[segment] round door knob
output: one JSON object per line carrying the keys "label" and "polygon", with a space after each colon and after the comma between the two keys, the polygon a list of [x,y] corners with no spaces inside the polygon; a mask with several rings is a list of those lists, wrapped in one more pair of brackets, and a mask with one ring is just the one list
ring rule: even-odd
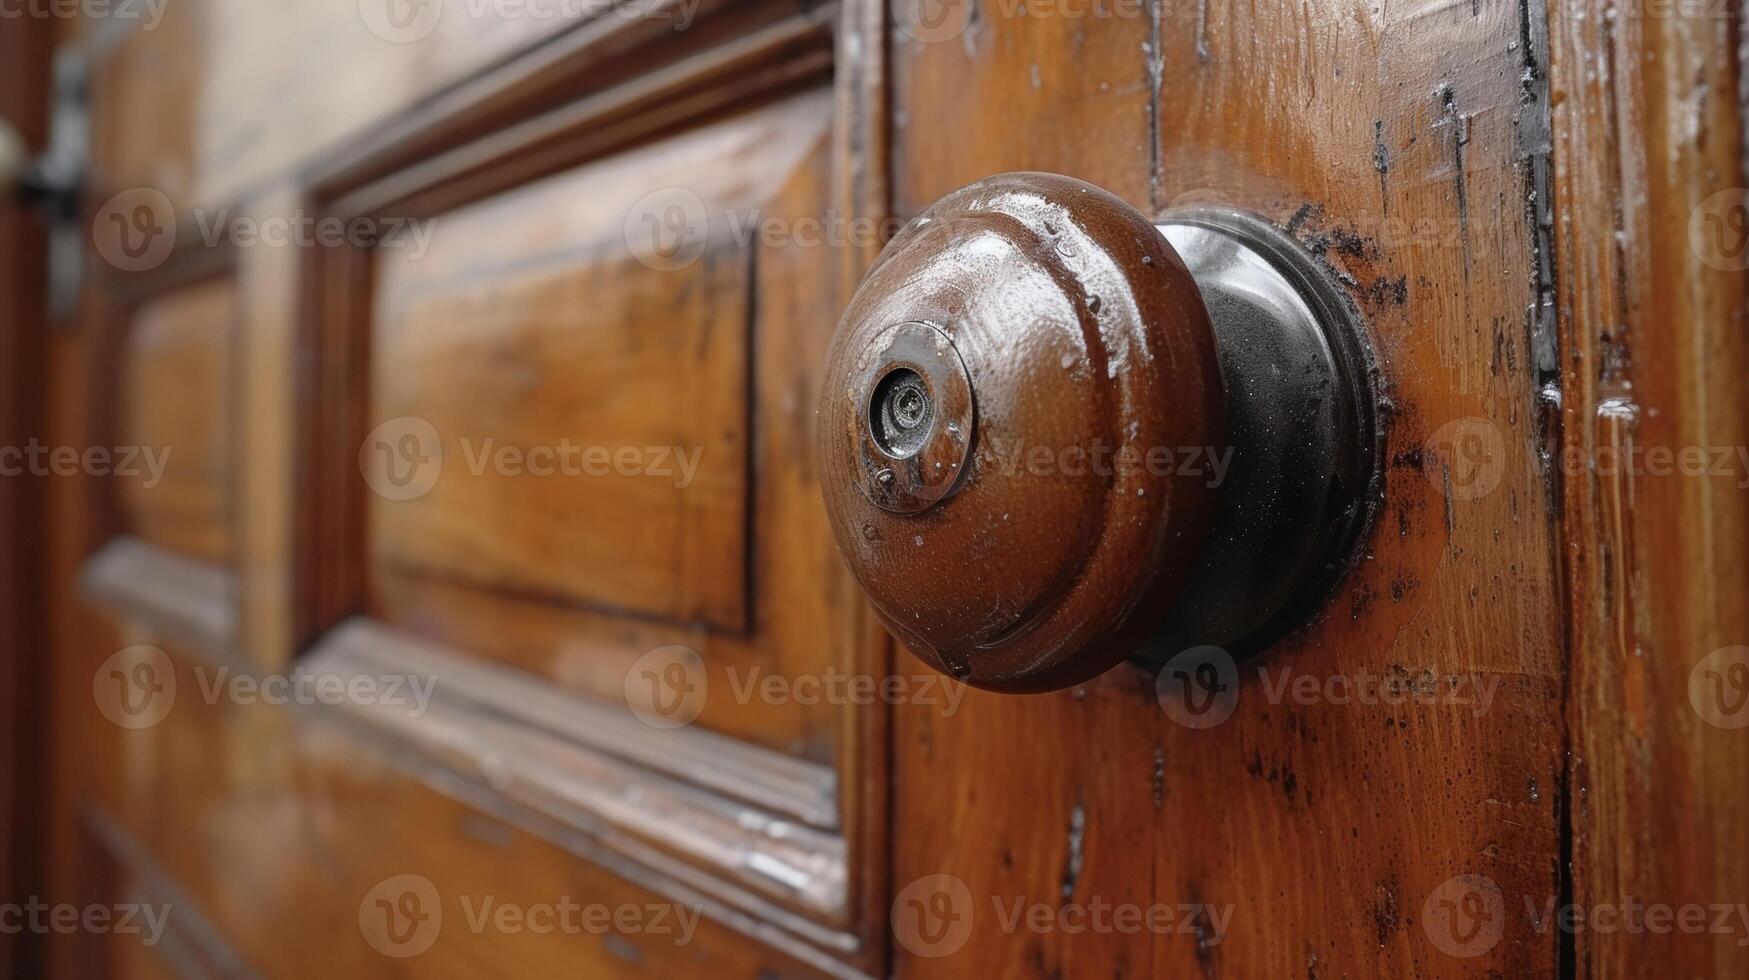
{"label": "round door knob", "polygon": [[1375,489],[1376,429],[1369,358],[1349,308],[1319,266],[1283,233],[1244,215],[1196,211],[1156,225],[1120,199],[1084,182],[1053,174],[1016,173],[981,180],[941,199],[895,237],[853,297],[830,348],[819,419],[821,478],[833,531],[852,572],[889,629],[931,666],[979,687],[1012,691],[1053,690],[1089,679],[1129,657],[1170,654],[1174,647],[1213,643],[1238,653],[1272,641],[1301,619],[1327,591],[1365,521]]}

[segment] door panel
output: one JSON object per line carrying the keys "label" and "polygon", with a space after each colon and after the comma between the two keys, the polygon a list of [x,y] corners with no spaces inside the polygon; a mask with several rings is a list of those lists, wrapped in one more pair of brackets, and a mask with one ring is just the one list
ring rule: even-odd
{"label": "door panel", "polygon": [[[375,131],[302,160],[271,134],[191,183],[171,184],[179,246],[159,270],[95,269],[93,361],[127,382],[94,415],[127,437],[171,446],[177,483],[92,485],[92,552],[81,568],[91,636],[59,671],[77,737],[65,756],[130,760],[67,787],[68,850],[105,866],[111,893],[147,879],[175,884],[179,910],[153,955],[101,954],[109,973],[196,972],[217,961],[273,976],[324,970],[373,976],[403,960],[423,973],[581,971],[590,975],[866,975],[880,972],[884,764],[877,710],[794,693],[790,681],[870,674],[887,654],[830,542],[810,456],[819,364],[855,258],[811,235],[834,221],[880,223],[836,169],[868,126],[866,102],[833,85],[838,8],[775,3],[715,12],[686,33],[615,15],[550,30],[556,38],[405,113],[396,85],[374,97]],[[225,130],[222,114],[174,149],[124,139],[100,152],[99,204],[123,191],[140,162],[170,165]],[[189,38],[154,31],[123,39],[99,76],[100,113],[140,77],[131,61],[173,55]],[[645,916],[634,928],[535,929],[479,912],[499,905],[534,914],[566,904]],[[114,673],[115,702],[158,714],[131,728],[91,710],[92,677]],[[213,63],[162,78],[163,90],[224,85],[236,67],[228,50]],[[275,221],[335,238],[279,249],[265,239]],[[184,22],[260,34],[212,4]],[[341,31],[338,13],[313,11],[284,29]],[[348,75],[324,78],[308,106],[355,86]],[[231,181],[260,162],[268,183],[237,193]],[[496,56],[484,39],[454,65]],[[164,948],[206,950],[165,965]],[[68,685],[86,673],[83,706]]]}
{"label": "door panel", "polygon": [[[92,64],[93,140],[81,313],[46,341],[51,444],[140,451],[130,474],[87,465],[44,495],[50,725],[45,889],[72,902],[171,908],[154,937],[44,935],[52,973],[70,976],[1591,976],[1738,976],[1746,949],[1733,932],[1569,929],[1542,916],[1652,904],[1734,905],[1749,895],[1749,850],[1739,841],[1747,742],[1705,695],[1744,641],[1749,498],[1735,474],[1660,480],[1597,465],[1638,446],[1739,448],[1748,436],[1744,273],[1691,229],[1731,231],[1745,169],[1739,14],[1663,17],[1606,4],[959,0],[688,0],[562,5],[437,0],[172,0],[143,23],[101,18],[66,28]],[[1205,674],[1158,650],[1067,691],[1015,697],[944,683],[882,632],[834,544],[816,432],[832,330],[888,237],[954,189],[1003,171],[1052,171],[1094,183],[1153,221],[1209,205],[1245,211],[1295,239],[1365,328],[1382,428],[1381,475],[1360,549],[1307,623],[1264,651]],[[1026,571],[1011,555],[991,554],[952,594]],[[145,260],[115,239],[131,230],[175,245]]]}
{"label": "door panel", "polygon": [[[231,554],[232,452],[236,414],[233,410],[235,283],[222,279],[182,288],[142,303],[134,312],[121,357],[124,363],[117,431],[121,446],[139,447],[139,457],[129,465],[118,465],[118,490],[128,526],[144,540],[192,557],[223,564]],[[173,468],[158,446],[183,454]]]}

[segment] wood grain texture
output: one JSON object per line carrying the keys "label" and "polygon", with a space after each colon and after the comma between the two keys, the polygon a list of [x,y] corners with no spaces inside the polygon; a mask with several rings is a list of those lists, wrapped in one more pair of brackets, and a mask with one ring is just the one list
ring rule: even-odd
{"label": "wood grain texture", "polygon": [[[746,614],[688,620],[682,607],[639,610],[635,592],[567,601],[552,588],[522,594],[470,580],[427,575],[380,555],[367,558],[367,598],[350,607],[464,650],[548,678],[566,689],[624,703],[627,671],[647,652],[679,643],[698,652],[716,691],[766,672],[786,677],[818,676],[863,654],[840,613],[856,596],[830,542],[811,464],[811,405],[837,302],[834,248],[811,242],[802,220],[822,222],[819,234],[850,234],[857,228],[832,216],[828,159],[831,102],[826,91],[814,89],[583,167],[571,179],[589,181],[586,195],[560,177],[534,213],[551,214],[551,223],[530,222],[523,196],[482,198],[483,209],[514,207],[521,221],[503,230],[525,251],[627,271],[572,295],[579,304],[607,304],[609,293],[639,282],[621,319],[681,314],[695,325],[660,326],[661,332],[692,337],[676,349],[691,359],[697,343],[709,341],[708,358],[677,361],[648,328],[635,341],[648,355],[622,382],[599,375],[595,396],[580,394],[587,372],[560,368],[536,345],[521,355],[531,371],[566,379],[552,388],[551,403],[575,405],[566,425],[540,416],[541,401],[506,400],[500,428],[484,428],[480,399],[451,403],[466,422],[444,426],[472,437],[620,448],[662,443],[696,454],[695,485],[667,499],[710,518],[689,527],[687,537],[714,521],[742,547],[735,553],[705,549],[705,568],[672,565],[675,547],[702,548],[636,520],[599,485],[611,479],[639,493],[671,494],[673,484],[642,477],[518,477],[510,482],[590,540],[588,554],[551,551],[544,532],[528,532],[505,554],[503,567],[537,568],[540,560],[595,588],[628,563],[695,576],[719,597],[733,584],[710,577],[746,576]],[[756,697],[710,698],[698,724],[821,762],[832,759],[839,736],[837,708]],[[627,221],[654,194],[663,202],[671,192],[703,211],[706,249],[683,267],[664,272],[642,267],[628,255]],[[584,322],[574,316],[550,321],[551,351],[629,351],[632,339],[602,323],[591,348],[569,332]],[[484,290],[546,273],[486,265],[458,234],[449,253]],[[353,440],[336,437],[336,480],[358,480],[357,449],[376,421],[397,413],[376,411],[360,419]],[[476,483],[459,444],[445,449],[445,470],[430,497],[442,497],[445,480]],[[494,507],[479,534],[496,535],[517,527],[518,509]],[[703,288],[739,274],[751,275],[739,305]],[[387,502],[358,488],[381,522],[426,501]],[[745,505],[700,491],[734,486],[743,471],[752,474]],[[427,375],[434,390],[459,386],[440,359]],[[469,362],[504,365],[512,383],[519,375],[511,352]],[[433,298],[434,310],[464,311],[468,303]],[[540,439],[521,440],[516,425],[547,430]],[[726,401],[703,386],[737,382]],[[729,512],[740,515],[746,528],[720,526]],[[741,364],[734,380],[713,358]],[[397,361],[374,362],[390,382]],[[675,393],[655,399],[648,394],[668,385]],[[438,243],[450,228],[438,215]],[[667,296],[694,297],[674,308]],[[448,282],[471,281],[452,269]],[[332,495],[332,482],[312,492]],[[613,587],[636,588],[629,577]]]}
{"label": "wood grain texture", "polygon": [[752,342],[752,252],[725,241],[678,269],[651,268],[625,251],[625,231],[600,219],[603,210],[635,207],[635,197],[606,191],[618,174],[646,166],[647,156],[617,160],[611,172],[592,167],[440,217],[430,253],[382,252],[375,290],[371,427],[375,435],[364,451],[390,453],[383,475],[410,464],[390,438],[421,422],[437,433],[436,475],[429,491],[411,499],[372,497],[372,553],[387,569],[542,601],[741,632],[747,628],[750,596],[746,555],[751,496],[748,363]]}
{"label": "wood grain texture", "polygon": [[[940,3],[896,0],[890,4],[893,72],[892,161],[894,212],[908,219],[951,190],[995,173],[1029,171],[1061,173],[1091,182],[1134,204],[1146,203],[1152,174],[1154,90],[1158,77],[1150,51],[1158,51],[1155,4],[1088,5],[1122,9],[1124,15],[1092,17],[1024,16],[1025,5],[951,0]],[[1046,10],[1061,11],[1069,5],[1047,5]]]}
{"label": "wood grain texture", "polygon": [[[224,272],[234,289],[234,473],[224,571],[137,539],[113,539],[101,488],[82,475],[54,486],[41,572],[52,633],[48,887],[56,897],[129,900],[128,876],[171,882],[218,939],[189,956],[45,936],[57,975],[178,975],[233,957],[264,975],[901,976],[1732,976],[1744,972],[1738,935],[1565,934],[1536,924],[1547,903],[1737,903],[1748,891],[1742,732],[1708,723],[1690,693],[1713,651],[1744,642],[1749,503],[1732,479],[1651,479],[1565,468],[1560,451],[1746,444],[1743,273],[1710,267],[1687,235],[1697,204],[1744,183],[1739,18],[1647,17],[1630,5],[1316,1],[1303,4],[705,1],[684,33],[655,18],[477,18],[449,0],[428,37],[400,45],[370,35],[356,0],[260,7],[254,0],[179,0],[152,31],[81,31],[99,56],[94,206],[121,187],[158,186],[186,207],[236,204],[257,215],[461,217],[497,207],[494,244],[454,242],[454,276],[352,250],[244,250]],[[1021,168],[1059,171],[1100,184],[1152,218],[1185,204],[1232,204],[1286,227],[1343,278],[1381,353],[1391,468],[1366,557],[1314,624],[1235,672],[1236,710],[1212,729],[1184,727],[1163,710],[1155,675],[1127,666],[1062,695],[852,708],[715,698],[672,756],[620,714],[628,668],[642,652],[676,642],[698,650],[719,694],[731,675],[922,674],[881,632],[831,547],[811,445],[829,330],[876,252],[888,209],[908,218],[965,182]],[[668,340],[713,314],[683,283],[744,299],[746,449],[745,622],[707,611],[684,629],[645,609],[672,584],[643,578],[627,608],[606,610],[375,561],[360,478],[378,272],[400,278],[408,304],[469,296],[430,324],[493,323],[494,360],[430,368],[408,405],[453,397],[441,382],[549,364],[553,348],[506,343],[530,271],[492,267],[496,245],[541,252],[578,279],[628,301]],[[738,220],[873,219],[877,233],[827,248],[753,239],[727,266],[664,275],[667,296],[611,250],[638,195],[677,185]],[[202,698],[216,671],[430,672],[391,652],[450,646],[463,684],[430,720],[390,727],[361,714]],[[84,324],[47,340],[54,443],[113,442],[116,341],[141,300],[176,296],[193,281],[134,284],[94,275]],[[486,897],[501,906],[577,903],[706,910],[695,935],[539,933],[470,925]],[[184,696],[156,728],[120,730],[93,705],[93,674],[118,649],[141,642],[165,648]],[[380,950],[386,885],[409,873],[429,880],[446,921],[428,951],[398,960]],[[965,946],[938,958],[917,925],[931,874],[958,877],[973,901]],[[466,545],[489,550],[499,527],[522,535],[495,569],[569,575],[595,593],[621,585],[604,570],[522,559],[535,546],[510,505]],[[1450,951],[1468,874],[1484,877],[1502,899],[1498,939]],[[1340,703],[1329,683],[1370,677],[1382,685],[1468,684],[1436,703]],[[1061,913],[1127,904],[1171,912],[1163,932],[1074,931]],[[566,375],[624,392],[607,365],[574,358]],[[689,430],[699,421],[664,404],[626,418]],[[1003,925],[1017,900],[1044,909],[1045,926]],[[634,531],[616,526],[608,557],[632,554]],[[607,315],[572,296],[569,323]],[[539,493],[533,508],[569,508],[569,495]],[[530,207],[544,180],[572,192]],[[367,645],[340,649],[363,613]],[[512,384],[474,386],[512,406]],[[713,578],[692,599],[734,591]],[[710,364],[700,394],[723,391]]]}
{"label": "wood grain texture", "polygon": [[[977,916],[958,953],[935,959],[899,947],[901,976],[956,976],[969,963],[994,972],[1250,976],[1553,974],[1559,945],[1522,916],[1523,902],[1559,896],[1562,655],[1552,487],[1534,463],[1547,423],[1538,392],[1548,381],[1532,281],[1538,243],[1526,209],[1536,187],[1520,143],[1520,124],[1548,108],[1520,85],[1529,59],[1518,9],[1500,5],[1235,5],[1167,2],[1130,19],[1028,15],[985,3],[973,30],[940,43],[896,42],[896,198],[906,216],[954,180],[1025,163],[1097,181],[1143,210],[1218,202],[1258,212],[1295,235],[1342,277],[1372,331],[1387,397],[1386,504],[1358,565],[1314,622],[1233,673],[1234,713],[1213,728],[1183,727],[1163,712],[1153,675],[1125,667],[1070,693],[1021,699],[973,694],[955,717],[905,707],[897,716],[895,891],[939,873],[960,878]],[[1513,911],[1498,941],[1468,957],[1442,952],[1427,921],[1449,880],[1470,873],[1491,879]],[[1181,913],[1174,929],[1093,935],[1001,925],[1012,903],[1168,905]],[[1342,702],[1326,693],[1368,672],[1491,686],[1491,704]],[[1468,417],[1499,435],[1486,492],[1446,476],[1457,465],[1441,427]],[[945,112],[944,101],[975,90],[983,105]],[[1298,676],[1317,685],[1303,700],[1280,686]],[[1048,749],[1017,746],[1024,733],[1043,733]]]}
{"label": "wood grain texture", "polygon": [[358,722],[395,751],[421,757],[407,760],[408,768],[447,790],[460,778],[478,785],[467,797],[534,827],[556,824],[605,853],[618,854],[647,866],[658,889],[702,893],[721,914],[736,910],[844,952],[855,949],[855,939],[838,931],[847,921],[846,867],[832,770],[691,728],[653,734],[637,718],[608,706],[564,695],[514,672],[488,666],[361,619],[336,630],[307,661],[310,669],[351,680],[399,675],[429,682],[429,704],[411,711],[406,704],[345,705]]}
{"label": "wood grain texture", "polygon": [[[1749,854],[1740,829],[1749,797],[1749,741],[1744,738],[1740,649],[1749,639],[1749,494],[1739,448],[1749,444],[1749,372],[1743,243],[1730,237],[1743,224],[1745,172],[1741,53],[1734,49],[1742,24],[1719,16],[1612,17],[1594,5],[1550,5],[1552,82],[1562,96],[1554,116],[1556,242],[1564,384],[1562,475],[1572,695],[1566,712],[1574,737],[1569,775],[1573,900],[1586,909],[1660,905],[1678,910],[1739,902],[1749,891]],[[1739,976],[1749,965],[1741,923],[1715,929],[1716,913],[1700,928],[1579,933],[1572,938],[1572,976]],[[1657,470],[1654,454],[1686,451],[1704,454],[1700,468]]]}
{"label": "wood grain texture", "polygon": [[[550,16],[528,16],[529,5],[483,4],[452,0],[410,7],[405,31],[394,28],[387,0],[323,0],[264,9],[246,0],[204,0],[157,6],[152,15],[113,19],[101,37],[106,54],[98,68],[98,85],[114,95],[99,102],[96,131],[103,141],[93,184],[98,200],[132,187],[154,187],[186,205],[220,206],[254,195],[320,150],[369,135],[370,124],[544,39],[580,27],[601,5],[552,6]],[[154,78],[152,86],[133,84],[139,78]]]}
{"label": "wood grain texture", "polygon": [[[192,899],[248,966],[270,975],[512,972],[628,976],[863,976],[880,974],[885,903],[882,709],[734,695],[726,670],[787,678],[859,673],[885,649],[833,554],[809,452],[818,367],[844,294],[839,274],[878,247],[881,163],[862,160],[854,187],[834,170],[881,124],[866,117],[871,75],[843,95],[830,88],[836,5],[705,3],[700,28],[676,35],[635,19],[607,18],[515,60],[485,67],[408,111],[398,84],[358,84],[382,63],[330,71],[286,108],[303,133],[219,136],[230,125],[217,110],[152,146],[141,127],[100,151],[103,174],[160,173],[179,203],[239,200],[235,214],[262,217],[309,212],[443,218],[492,213],[490,222],[455,226],[453,249],[403,267],[356,249],[237,249],[224,269],[236,286],[239,501],[232,515],[237,573],[231,607],[237,639],[213,651],[176,617],[170,589],[142,585],[171,566],[129,560],[129,539],[112,542],[86,570],[116,624],[69,609],[58,632],[73,655],[55,665],[68,779],[56,797],[67,824],[85,803],[112,817]],[[367,428],[324,427],[329,406],[360,405],[371,387],[373,313],[399,281],[411,306],[507,320],[571,290],[566,326],[594,324],[587,358],[516,332],[499,366],[558,372],[543,391],[619,393],[583,407],[575,438],[688,437],[719,410],[735,416],[742,469],[734,566],[698,591],[727,596],[744,577],[743,621],[669,625],[646,610],[596,608],[408,571],[409,562],[369,565],[358,450]],[[202,697],[221,669],[249,679],[302,669],[343,676],[419,669],[383,656],[396,642],[372,640],[359,658],[331,658],[345,614],[368,611],[398,626],[455,641],[461,657],[441,671],[475,696],[434,709],[430,724],[399,728],[355,715]],[[265,76],[288,78],[307,43],[294,17],[241,19],[219,4],[189,4],[181,39],[146,58],[151,38],[124,39],[98,83],[100,112],[113,111],[156,59],[189,58],[174,92],[225,84],[237,66],[207,32],[239,30]],[[699,725],[669,740],[623,711],[628,667],[645,651],[679,641],[709,654],[719,695]],[[469,928],[467,912],[485,898],[522,907],[562,901],[705,911],[695,936],[550,934]],[[162,646],[177,664],[178,705],[160,726],[126,734],[94,714],[90,679],[104,657],[135,642]],[[707,203],[715,251],[694,270],[662,274],[631,263],[624,219],[642,193],[682,186]],[[439,891],[447,923],[433,950],[403,964],[382,954],[361,919],[379,882],[405,872],[429,876]],[[118,282],[103,276],[95,320],[181,289],[188,281]],[[633,539],[644,516],[624,509],[595,516],[626,547],[584,572],[600,584],[615,560],[645,561]],[[448,349],[416,400],[450,397],[458,379],[499,377]],[[692,353],[696,341],[707,356],[674,380],[675,399],[633,407],[633,383],[677,373],[671,350]],[[303,110],[345,91],[349,118],[380,124],[339,141]],[[348,446],[326,483],[306,484],[311,443]],[[58,880],[79,878],[76,856],[93,845],[59,835]],[[520,768],[471,767],[474,741],[498,744]],[[117,970],[138,976],[178,968],[149,952],[129,955]],[[69,372],[109,355],[102,338],[61,354]],[[351,509],[355,516],[309,537],[308,518]],[[629,330],[652,351],[636,366],[620,358]],[[335,8],[308,12],[317,33],[342,30]],[[246,116],[265,99],[253,80],[236,104]],[[474,394],[504,393],[504,417],[523,420],[507,390],[481,384]],[[208,140],[232,138],[235,157],[215,163]],[[574,515],[608,508],[536,495]],[[515,500],[482,523],[514,528]],[[308,603],[311,585],[334,589],[330,605]],[[328,336],[303,330],[311,321],[344,326]],[[491,62],[494,41],[462,42]],[[88,542],[66,540],[56,553],[77,556]]]}

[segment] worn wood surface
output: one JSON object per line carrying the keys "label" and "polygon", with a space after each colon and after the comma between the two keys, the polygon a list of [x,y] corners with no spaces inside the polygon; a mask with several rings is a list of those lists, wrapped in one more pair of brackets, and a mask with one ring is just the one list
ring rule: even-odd
{"label": "worn wood surface", "polygon": [[[1544,325],[1533,317],[1538,243],[1526,206],[1538,188],[1522,147],[1524,127],[1548,106],[1522,83],[1532,57],[1520,8],[1507,5],[1250,5],[1167,3],[1126,19],[1012,14],[985,3],[963,33],[944,40],[896,40],[895,193],[903,217],[965,180],[1022,163],[1096,181],[1154,216],[1176,205],[1226,203],[1257,211],[1294,233],[1344,278],[1373,335],[1386,401],[1385,502],[1360,563],[1312,625],[1234,671],[1232,716],[1208,727],[1186,727],[1162,709],[1153,674],[1128,666],[1070,692],[1022,699],[973,693],[954,717],[907,705],[897,713],[895,893],[928,898],[942,874],[964,882],[953,907],[973,917],[952,956],[927,940],[944,925],[927,904],[896,912],[901,976],[958,976],[968,963],[999,973],[1204,976],[1553,975],[1559,942],[1524,919],[1522,904],[1559,895],[1564,752],[1561,610],[1553,486],[1535,460],[1548,435]],[[1428,916],[1466,874],[1492,880],[1512,910],[1496,943],[1445,951]],[[1170,928],[1090,936],[1056,925],[1055,909],[1159,904],[1176,911]],[[1437,703],[1340,703],[1332,696],[1364,674],[1465,685]],[[1468,418],[1496,436],[1484,486],[1470,482],[1475,461],[1453,456],[1449,425]],[[1036,902],[1051,916],[1041,930],[1003,917]],[[1484,685],[1493,693],[1487,708],[1460,700]],[[1281,685],[1296,676],[1316,686],[1309,698]]]}
{"label": "worn wood surface", "polygon": [[[1737,17],[1656,17],[1603,4],[1124,3],[702,2],[686,31],[660,16],[560,21],[445,0],[429,35],[385,41],[355,0],[258,8],[254,0],[185,0],[148,31],[100,23],[78,33],[96,58],[93,208],[130,186],[162,189],[183,218],[309,216],[437,218],[438,251],[416,263],[371,249],[238,248],[205,278],[128,276],[95,262],[77,328],[47,338],[48,442],[79,446],[151,420],[106,379],[151,371],[125,344],[141,312],[211,339],[186,369],[158,371],[152,411],[203,403],[162,426],[183,463],[229,424],[233,449],[173,478],[207,493],[224,542],[119,536],[106,486],[80,476],[54,484],[41,577],[51,644],[44,890],[57,900],[173,902],[183,912],[158,947],[46,935],[54,975],[811,976],[1733,976],[1743,972],[1741,932],[1564,931],[1543,919],[1559,905],[1730,904],[1749,896],[1742,729],[1731,728],[1732,645],[1744,644],[1749,501],[1735,476],[1655,479],[1594,470],[1603,448],[1745,445],[1743,276],[1705,246],[1735,219],[1710,196],[1744,185]],[[732,696],[731,676],[926,675],[876,624],[832,546],[812,445],[827,338],[884,234],[959,185],[1012,169],[1058,171],[1100,185],[1152,218],[1189,204],[1240,206],[1287,228],[1343,280],[1376,346],[1387,426],[1385,501],[1358,566],[1311,625],[1222,678],[1238,700],[1189,711],[1199,678],[1124,666],[1068,692],[852,706]],[[431,521],[372,501],[358,462],[374,397],[378,407],[464,427],[488,413],[519,441],[682,442],[740,448],[740,475],[716,473],[712,501],[558,490],[486,477],[430,495]],[[297,669],[457,680],[417,718],[378,707],[250,704],[211,685]],[[637,265],[622,222],[643,193],[677,186],[755,236],[674,273]],[[667,643],[697,649],[714,695],[674,739],[628,714],[628,667]],[[523,909],[563,901],[701,915],[692,933],[563,934],[472,925],[484,899]],[[125,728],[93,688],[121,649],[161,647],[178,700],[157,725]],[[723,353],[692,363],[605,343],[611,323],[648,325],[639,339]],[[823,247],[758,237],[802,219],[867,223]],[[602,331],[601,343],[558,343],[552,312]],[[391,917],[413,891],[440,931]],[[686,396],[627,408],[646,381]]]}
{"label": "worn wood surface", "polygon": [[1573,976],[1738,976],[1749,968],[1749,924],[1719,914],[1749,896],[1749,852],[1740,829],[1749,797],[1748,682],[1749,602],[1749,398],[1749,339],[1746,335],[1745,169],[1741,55],[1731,49],[1740,26],[1707,10],[1676,17],[1612,17],[1592,4],[1550,8],[1553,84],[1566,95],[1554,113],[1556,267],[1564,383],[1563,514],[1568,583],[1571,761],[1567,776],[1573,899],[1582,908],[1668,907],[1674,918],[1662,931],[1585,930],[1572,937]]}
{"label": "worn wood surface", "polygon": [[[1140,464],[1108,468],[1110,453],[1145,458],[1154,447],[1213,446],[1226,432],[1214,330],[1190,273],[1139,212],[1093,185],[1044,173],[993,176],[953,192],[903,231],[857,292],[838,329],[822,387],[819,451],[835,535],[847,563],[890,630],[939,671],[979,687],[1015,692],[1061,688],[1103,674],[1153,631],[1191,574],[1217,499],[1207,480]],[[912,444],[892,402],[894,378],[903,378],[915,402]],[[1046,470],[1029,462],[1040,449],[1069,464]]]}

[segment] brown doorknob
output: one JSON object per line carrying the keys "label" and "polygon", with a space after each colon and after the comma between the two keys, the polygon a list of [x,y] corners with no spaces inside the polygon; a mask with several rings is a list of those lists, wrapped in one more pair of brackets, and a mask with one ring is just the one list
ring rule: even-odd
{"label": "brown doorknob", "polygon": [[1317,263],[1286,235],[1244,214],[1202,211],[1172,216],[1159,227],[1121,200],[1085,182],[1053,174],[1015,173],[984,179],[942,198],[895,237],[852,299],[831,346],[819,419],[821,480],[836,539],[857,580],[890,630],[933,667],[980,687],[1013,691],[1049,690],[1080,683],[1131,657],[1160,657],[1190,645],[1216,644],[1238,654],[1274,641],[1313,611],[1343,567],[1376,496],[1377,429],[1370,359],[1350,306]]}

